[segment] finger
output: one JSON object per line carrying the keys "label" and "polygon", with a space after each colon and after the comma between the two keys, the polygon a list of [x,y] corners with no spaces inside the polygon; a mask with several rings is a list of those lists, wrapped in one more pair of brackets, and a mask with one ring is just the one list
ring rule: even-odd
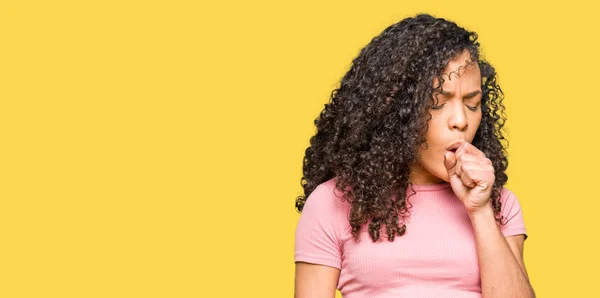
{"label": "finger", "polygon": [[492,186],[495,180],[495,176],[492,172],[488,171],[474,170],[470,170],[465,172],[466,179],[473,182],[472,186],[468,186],[471,187],[476,187],[476,186],[480,187],[485,190]]}
{"label": "finger", "polygon": [[471,161],[484,164],[485,162],[484,160],[488,158],[482,158],[481,156],[470,153],[467,152],[463,150],[464,151],[456,152],[455,154],[458,161]]}
{"label": "finger", "polygon": [[457,164],[455,167],[455,171],[458,175],[462,175],[462,173],[468,171],[472,171],[489,172],[494,173],[494,169],[492,165],[484,164],[482,164],[480,160],[475,160],[477,161],[469,161],[457,162]]}
{"label": "finger", "polygon": [[463,170],[462,164],[467,163],[475,164],[475,165],[479,166],[483,169],[492,169],[493,171],[493,166],[492,162],[488,159],[479,157],[472,154],[466,153],[464,151],[456,155],[456,157],[457,163],[455,167],[458,167],[457,172],[459,175],[462,168]]}
{"label": "finger", "polygon": [[472,177],[473,173],[472,171],[461,171],[463,172],[459,175],[464,185],[470,188],[472,188],[476,186],[477,184],[474,182]]}
{"label": "finger", "polygon": [[485,158],[486,156],[484,153],[470,143],[468,142],[464,142],[457,148],[456,153],[456,154],[463,153],[468,153],[472,154],[476,156]]}
{"label": "finger", "polygon": [[479,164],[480,160],[479,162],[480,157],[475,156],[472,154],[467,153],[464,151],[462,151],[454,155],[456,159],[455,171],[457,175],[461,175],[462,173],[465,169],[463,165],[466,163],[475,164]]}
{"label": "finger", "polygon": [[446,152],[444,156],[444,164],[448,173],[449,177],[452,177],[454,174],[455,176],[456,157],[454,153],[450,152]]}

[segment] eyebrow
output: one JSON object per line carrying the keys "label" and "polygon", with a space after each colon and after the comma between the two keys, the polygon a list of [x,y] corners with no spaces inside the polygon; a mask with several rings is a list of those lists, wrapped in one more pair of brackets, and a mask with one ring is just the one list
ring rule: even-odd
{"label": "eyebrow", "polygon": [[[477,91],[473,91],[463,96],[463,99],[467,99],[472,98],[481,93],[481,90],[475,90]],[[446,91],[443,91],[441,94],[441,95],[446,96],[453,96],[454,94],[454,93]]]}

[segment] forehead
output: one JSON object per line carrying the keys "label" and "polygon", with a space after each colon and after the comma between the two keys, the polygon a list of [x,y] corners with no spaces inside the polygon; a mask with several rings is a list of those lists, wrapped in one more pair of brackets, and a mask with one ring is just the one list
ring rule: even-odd
{"label": "forehead", "polygon": [[[453,89],[458,84],[459,84],[468,88],[473,88],[480,87],[481,83],[481,75],[478,63],[470,59],[470,55],[466,51],[448,62],[448,64],[440,76],[442,77],[444,81],[442,87],[445,89],[449,88]],[[438,79],[437,76],[434,80],[434,86],[438,86]]]}

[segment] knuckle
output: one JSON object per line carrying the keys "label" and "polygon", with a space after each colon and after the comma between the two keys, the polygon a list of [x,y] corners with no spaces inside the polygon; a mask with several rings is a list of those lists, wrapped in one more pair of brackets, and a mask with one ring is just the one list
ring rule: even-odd
{"label": "knuckle", "polygon": [[464,163],[462,164],[461,165],[461,170],[466,172],[467,171],[470,169],[468,165],[469,164]]}
{"label": "knuckle", "polygon": [[461,152],[457,152],[456,155],[457,160],[462,161],[464,157],[463,153]]}

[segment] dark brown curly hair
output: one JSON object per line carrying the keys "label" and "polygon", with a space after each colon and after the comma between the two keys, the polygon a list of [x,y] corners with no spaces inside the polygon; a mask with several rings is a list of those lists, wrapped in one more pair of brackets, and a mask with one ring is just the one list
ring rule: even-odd
{"label": "dark brown curly hair", "polygon": [[[396,235],[401,236],[406,232],[405,219],[410,215],[408,199],[415,191],[407,197],[407,190],[411,185],[409,180],[410,166],[417,161],[418,146],[426,146],[425,134],[430,116],[428,111],[435,103],[435,94],[441,93],[444,80],[441,74],[450,60],[466,50],[470,53],[471,60],[477,62],[481,70],[483,96],[481,101],[482,119],[472,144],[483,152],[492,161],[495,172],[495,180],[491,197],[492,205],[497,220],[501,222],[500,211],[500,191],[508,179],[505,171],[508,165],[506,154],[507,142],[502,133],[506,118],[502,102],[504,95],[496,80],[496,70],[486,61],[480,57],[478,35],[459,26],[453,22],[426,14],[419,14],[391,25],[364,47],[353,61],[349,70],[342,78],[338,88],[332,91],[329,102],[314,122],[317,129],[316,134],[310,138],[310,145],[305,151],[301,183],[305,194],[296,198],[296,210],[301,213],[308,196],[319,184],[336,177],[336,187],[351,205],[349,220],[354,238],[358,240],[361,227],[369,221],[368,232],[374,242],[379,240],[383,225],[388,241],[393,241]],[[440,84],[432,86],[435,77]]]}

